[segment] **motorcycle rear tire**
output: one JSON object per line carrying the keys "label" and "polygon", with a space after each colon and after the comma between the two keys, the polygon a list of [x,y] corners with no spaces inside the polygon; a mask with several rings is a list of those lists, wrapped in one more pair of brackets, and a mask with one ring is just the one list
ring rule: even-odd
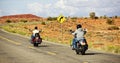
{"label": "motorcycle rear tire", "polygon": [[76,54],[80,54],[80,49],[78,48],[76,49],[75,50]]}
{"label": "motorcycle rear tire", "polygon": [[84,55],[85,55],[85,51],[86,51],[84,46],[83,48],[82,46],[81,54]]}
{"label": "motorcycle rear tire", "polygon": [[76,50],[76,54],[79,54],[79,51]]}
{"label": "motorcycle rear tire", "polygon": [[34,43],[34,47],[38,47],[38,43]]}

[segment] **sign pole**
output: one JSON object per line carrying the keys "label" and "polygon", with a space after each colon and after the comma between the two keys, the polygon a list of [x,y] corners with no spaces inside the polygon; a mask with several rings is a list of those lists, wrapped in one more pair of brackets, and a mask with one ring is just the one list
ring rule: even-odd
{"label": "sign pole", "polygon": [[60,15],[57,19],[60,24],[61,30],[61,42],[63,42],[63,32],[62,23],[66,20],[64,16],[62,15]]}
{"label": "sign pole", "polygon": [[63,31],[62,24],[60,22],[61,26],[61,42],[63,42]]}

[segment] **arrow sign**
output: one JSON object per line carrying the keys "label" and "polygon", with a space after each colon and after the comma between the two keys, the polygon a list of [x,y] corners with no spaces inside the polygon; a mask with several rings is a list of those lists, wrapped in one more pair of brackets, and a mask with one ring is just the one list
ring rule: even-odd
{"label": "arrow sign", "polygon": [[57,19],[59,23],[62,23],[66,20],[64,16],[62,15],[60,15]]}

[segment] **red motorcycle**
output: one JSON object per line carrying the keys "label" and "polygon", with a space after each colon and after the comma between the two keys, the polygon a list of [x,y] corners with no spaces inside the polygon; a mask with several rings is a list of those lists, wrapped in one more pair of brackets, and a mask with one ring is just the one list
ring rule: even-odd
{"label": "red motorcycle", "polygon": [[38,45],[42,43],[42,39],[39,34],[40,33],[36,33],[34,38],[32,39],[32,43],[34,47],[38,47]]}

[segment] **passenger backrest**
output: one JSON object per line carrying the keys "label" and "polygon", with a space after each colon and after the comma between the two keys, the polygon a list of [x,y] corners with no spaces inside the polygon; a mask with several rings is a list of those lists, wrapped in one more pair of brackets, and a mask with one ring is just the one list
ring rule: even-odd
{"label": "passenger backrest", "polygon": [[40,37],[39,33],[35,33],[35,37],[39,37],[40,39]]}

